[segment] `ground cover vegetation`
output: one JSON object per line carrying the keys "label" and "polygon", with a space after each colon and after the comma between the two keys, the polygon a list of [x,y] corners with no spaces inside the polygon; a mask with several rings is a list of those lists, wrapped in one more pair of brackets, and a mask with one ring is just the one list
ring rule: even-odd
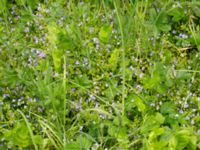
{"label": "ground cover vegetation", "polygon": [[5,150],[111,150],[141,149],[146,150],[193,150],[200,149],[200,25],[200,1],[194,0],[74,0],[0,0],[0,149]]}

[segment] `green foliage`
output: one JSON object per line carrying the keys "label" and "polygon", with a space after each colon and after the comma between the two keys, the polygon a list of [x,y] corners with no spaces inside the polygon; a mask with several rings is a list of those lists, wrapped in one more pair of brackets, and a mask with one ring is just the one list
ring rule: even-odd
{"label": "green foliage", "polygon": [[170,140],[170,146],[175,149],[180,150],[184,149],[185,148],[191,149],[192,150],[196,149],[195,147],[196,143],[196,139],[197,140],[195,136],[192,135],[192,131],[189,129],[184,129],[182,130],[181,130],[175,133],[174,137]]}
{"label": "green foliage", "polygon": [[109,25],[103,25],[105,26],[101,27],[99,34],[100,41],[103,43],[108,43],[110,40],[110,36],[112,32],[112,27]]}
{"label": "green foliage", "polygon": [[6,8],[7,6],[7,0],[1,0],[0,3],[0,13],[6,13],[4,12],[8,10]]}
{"label": "green foliage", "polygon": [[163,10],[158,13],[156,11],[154,8],[150,9],[149,14],[150,12],[149,16],[150,14],[149,19],[150,17],[148,26],[152,29],[153,29],[153,33],[156,37],[161,31],[167,32],[171,30],[171,26],[168,21],[168,17],[167,12]]}
{"label": "green foliage", "polygon": [[137,107],[137,108],[139,112],[143,112],[144,114],[146,107],[145,103],[144,105],[144,100],[140,97],[134,94],[130,94],[130,96],[129,94],[126,100],[126,109],[127,111],[131,111],[132,108]]}
{"label": "green foliage", "polygon": [[200,3],[194,0],[174,1],[157,0],[141,1],[132,0],[126,1],[102,0],[87,1],[45,0],[0,0],[0,140],[0,149],[12,149],[71,150],[106,149],[181,150],[190,150],[200,149],[200,119],[199,115],[200,97],[199,93],[200,73],[199,69],[200,63],[199,51],[200,47]]}
{"label": "green foliage", "polygon": [[116,50],[113,50],[109,59],[108,62],[111,66],[110,66],[112,71],[116,71],[115,70],[117,67],[117,65],[120,59],[119,60],[120,54],[120,50],[118,49],[114,49]]}
{"label": "green foliage", "polygon": [[77,85],[82,87],[87,88],[91,87],[91,81],[88,79],[87,75],[83,75],[83,76],[75,78],[75,80],[77,84]]}
{"label": "green foliage", "polygon": [[15,0],[17,5],[22,6],[26,6],[27,5],[32,9],[36,9],[39,2],[39,0],[31,0],[33,1],[25,0]]}
{"label": "green foliage", "polygon": [[165,118],[161,115],[163,114],[157,113],[154,115],[152,115],[146,116],[145,121],[144,119],[143,124],[141,128],[141,133],[145,134],[148,133],[148,132],[153,130],[159,128],[162,123],[163,125]]}
{"label": "green foliage", "polygon": [[[7,144],[10,146],[12,146],[27,147],[31,145],[32,145],[32,143],[28,129],[25,123],[17,123],[13,129],[11,130],[4,131],[4,135],[5,141],[6,139],[9,143]],[[37,136],[34,136],[34,140],[36,141],[36,144],[40,144],[42,140],[42,139],[39,135],[35,135]]]}
{"label": "green foliage", "polygon": [[67,142],[67,147],[65,148],[70,149],[77,149],[86,150],[90,148],[92,144],[91,140],[89,139],[85,136],[80,135],[80,137],[79,135],[76,139],[76,141],[68,143]]}
{"label": "green foliage", "polygon": [[161,107],[161,113],[164,114],[171,114],[169,113],[175,114],[176,110],[176,105],[172,102],[165,102]]}
{"label": "green foliage", "polygon": [[185,17],[184,10],[184,9],[179,7],[175,7],[175,8],[170,11],[169,11],[168,15],[172,17],[172,21],[177,22],[184,18]]}
{"label": "green foliage", "polygon": [[150,77],[146,77],[144,81],[144,86],[149,89],[154,89],[158,92],[161,93],[165,93],[169,87],[173,86],[173,81],[171,77],[170,77],[168,73],[170,69],[169,67],[169,69],[161,63],[155,63],[152,69]]}

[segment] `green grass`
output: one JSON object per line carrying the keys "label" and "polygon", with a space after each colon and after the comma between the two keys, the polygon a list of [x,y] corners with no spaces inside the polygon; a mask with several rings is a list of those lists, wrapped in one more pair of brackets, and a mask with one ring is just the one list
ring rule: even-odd
{"label": "green grass", "polygon": [[200,42],[199,22],[200,16],[200,2],[193,0],[176,1],[154,0],[129,0],[125,1],[111,0],[93,1],[67,0],[16,0],[12,1],[6,0],[0,0],[0,149],[24,150],[28,149],[49,150],[105,150],[126,149],[159,150],[167,149],[174,150],[181,150],[186,149],[191,150],[200,149],[200,66],[199,48]]}

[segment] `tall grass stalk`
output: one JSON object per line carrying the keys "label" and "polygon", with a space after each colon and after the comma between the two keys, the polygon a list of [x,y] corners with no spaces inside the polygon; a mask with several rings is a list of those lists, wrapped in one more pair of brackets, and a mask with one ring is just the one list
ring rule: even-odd
{"label": "tall grass stalk", "polygon": [[64,94],[64,98],[63,103],[64,101],[63,108],[63,137],[64,149],[66,149],[66,135],[65,130],[66,116],[66,92],[65,94],[66,90],[66,71],[67,73],[66,64],[66,58],[65,54],[63,58],[64,60],[64,64],[63,79],[63,84]]}
{"label": "tall grass stalk", "polygon": [[57,126],[54,125],[57,125],[50,122],[46,119],[43,117],[36,114],[32,112],[29,112],[32,114],[37,117],[38,121],[38,122],[42,128],[44,132],[47,136],[53,145],[56,149],[61,149],[65,146],[62,145],[64,145],[62,140],[59,135],[59,131],[58,133],[56,129],[58,129]]}
{"label": "tall grass stalk", "polygon": [[117,1],[114,1],[114,5],[116,12],[119,24],[120,31],[121,35],[122,39],[121,37],[122,47],[122,78],[123,76],[122,85],[122,116],[124,116],[125,112],[125,98],[126,94],[125,91],[126,93],[125,88],[126,90],[125,84],[126,80],[125,82],[125,46],[124,35],[123,30],[122,23],[119,12],[116,2]]}
{"label": "tall grass stalk", "polygon": [[38,148],[35,142],[33,132],[31,128],[30,124],[26,118],[24,114],[21,110],[18,110],[19,114],[20,113],[24,120],[27,126],[31,139],[34,146],[35,150],[38,150]]}

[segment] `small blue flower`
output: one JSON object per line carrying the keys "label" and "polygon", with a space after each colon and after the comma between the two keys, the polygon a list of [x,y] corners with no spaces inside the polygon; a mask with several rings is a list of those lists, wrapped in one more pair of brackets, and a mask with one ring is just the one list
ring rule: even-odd
{"label": "small blue flower", "polygon": [[45,58],[46,56],[47,55],[43,52],[39,52],[38,55],[40,58]]}
{"label": "small blue flower", "polygon": [[10,96],[10,94],[3,94],[3,98],[11,97]]}

